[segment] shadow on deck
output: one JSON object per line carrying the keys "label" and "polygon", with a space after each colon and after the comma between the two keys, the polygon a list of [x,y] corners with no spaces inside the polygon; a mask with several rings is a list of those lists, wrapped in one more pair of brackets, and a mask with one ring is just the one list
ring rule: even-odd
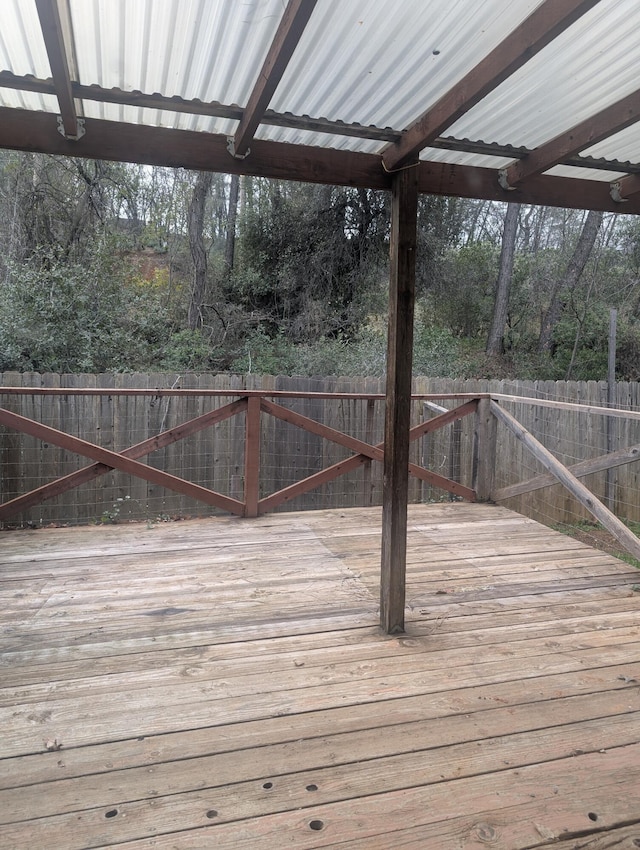
{"label": "shadow on deck", "polygon": [[409,508],[407,634],[388,638],[377,629],[380,509],[359,509],[144,525],[10,532],[0,534],[2,610],[0,800],[0,846],[17,850],[89,848],[214,848],[218,850],[338,847],[342,850],[501,848],[640,848],[640,572],[619,561],[500,507],[445,503]]}

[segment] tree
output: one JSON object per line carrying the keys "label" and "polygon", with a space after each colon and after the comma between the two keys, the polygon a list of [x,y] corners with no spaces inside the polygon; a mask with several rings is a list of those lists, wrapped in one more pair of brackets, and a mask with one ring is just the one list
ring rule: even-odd
{"label": "tree", "polygon": [[2,302],[0,313],[0,370],[67,372],[92,372],[125,370],[133,365],[147,367],[152,363],[169,329],[156,293],[137,284],[130,268],[121,259],[112,240],[95,243],[92,256],[85,253],[82,263],[55,256],[50,249],[35,253],[26,261],[8,263],[1,292]]}
{"label": "tree", "polygon": [[350,339],[368,313],[376,306],[375,301],[381,289],[381,272],[387,263],[387,199],[385,193],[253,179],[247,183],[239,231],[239,255],[233,280],[225,292],[229,301],[241,308],[249,320],[260,325],[260,332],[272,337],[284,334],[292,343],[307,342],[340,335]]}
{"label": "tree", "polygon": [[228,209],[225,242],[225,254],[224,259],[229,274],[233,271],[235,255],[235,246],[238,208],[240,187],[240,179],[238,175],[232,175],[230,180]]}
{"label": "tree", "polygon": [[540,332],[537,346],[539,352],[548,352],[551,348],[553,332],[562,312],[562,293],[572,293],[582,274],[593,248],[604,217],[602,212],[592,210],[588,212],[575,248],[565,270],[564,275],[555,281],[552,289],[548,306],[542,317]]}
{"label": "tree", "polygon": [[508,203],[505,215],[504,222],[499,272],[496,287],[492,325],[489,332],[486,349],[486,354],[494,356],[504,353],[504,337],[509,307],[509,299],[513,275],[514,259],[520,209],[520,205],[515,203]]}
{"label": "tree", "polygon": [[205,246],[203,233],[205,212],[207,197],[212,184],[213,176],[211,172],[199,172],[196,179],[189,208],[189,242],[193,265],[193,278],[188,309],[188,326],[192,331],[203,325],[203,307],[205,300],[207,285],[207,251]]}

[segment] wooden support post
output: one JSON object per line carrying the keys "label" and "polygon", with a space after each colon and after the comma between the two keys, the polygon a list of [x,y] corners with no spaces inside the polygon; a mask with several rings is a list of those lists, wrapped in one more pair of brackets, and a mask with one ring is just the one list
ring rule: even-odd
{"label": "wooden support post", "polygon": [[256,396],[248,396],[247,403],[245,433],[245,455],[244,500],[245,506],[244,517],[258,517],[260,461],[260,398]]}
{"label": "wooden support post", "polygon": [[408,474],[413,332],[415,289],[415,265],[418,193],[417,188],[418,168],[407,168],[394,175],[392,185],[392,207],[390,253],[389,319],[388,334],[385,424],[384,475],[381,565],[381,626],[386,633],[395,634],[404,632]]}
{"label": "wooden support post", "polygon": [[477,501],[488,501],[492,499],[495,485],[497,422],[490,405],[490,399],[484,398],[479,400],[477,410],[474,435],[472,477],[472,487],[476,493]]}
{"label": "wooden support post", "polygon": [[[616,372],[616,346],[617,324],[617,309],[611,308],[610,314],[608,353],[607,396],[607,407],[616,407],[617,397]],[[615,495],[616,474],[613,468],[608,468],[606,477],[604,502],[609,510],[614,511],[615,505]],[[606,417],[607,452],[613,454],[616,440],[617,424],[613,417]]]}

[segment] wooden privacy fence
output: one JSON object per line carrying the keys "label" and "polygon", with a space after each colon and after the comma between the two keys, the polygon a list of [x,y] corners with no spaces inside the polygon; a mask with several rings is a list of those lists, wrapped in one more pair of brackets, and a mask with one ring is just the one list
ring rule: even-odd
{"label": "wooden privacy fence", "polygon": [[[135,375],[69,376],[5,373],[0,404],[6,412],[0,424],[0,521],[9,525],[175,518],[225,511],[249,516],[268,511],[381,504],[384,401],[380,379],[317,379],[190,375]],[[409,501],[486,497],[548,524],[571,523],[593,517],[591,495],[619,518],[640,522],[640,390],[638,384],[617,384],[617,410],[605,410],[606,383],[452,381],[440,379],[414,379]],[[560,481],[517,428],[508,426],[506,412],[592,494],[584,498]],[[486,402],[482,411],[470,416],[467,403]],[[488,408],[490,395],[501,410]]]}
{"label": "wooden privacy fence", "polygon": [[[116,470],[210,506],[242,516],[255,517],[310,491],[315,490],[363,465],[384,461],[383,443],[372,444],[275,402],[300,398],[313,401],[328,400],[378,402],[384,400],[381,395],[310,394],[252,390],[244,392],[236,399],[118,451],[103,446],[4,407],[0,408],[0,425],[42,442],[46,448],[53,446],[91,460],[90,464],[4,501],[0,506],[0,521],[5,521],[99,477]],[[243,495],[240,499],[142,462],[141,459],[239,415],[244,417],[244,460]],[[346,449],[352,455],[271,493],[260,497],[262,418],[267,415]],[[174,397],[219,399],[230,392],[179,389],[125,390],[69,388],[65,389],[41,388],[15,389],[1,388],[4,396],[42,398],[79,398],[148,397],[159,399]],[[479,402],[478,397],[455,396],[450,399],[460,404],[410,428],[410,442],[415,441],[477,411]],[[411,475],[455,496],[472,500],[477,496],[474,489],[411,461],[409,469]]]}

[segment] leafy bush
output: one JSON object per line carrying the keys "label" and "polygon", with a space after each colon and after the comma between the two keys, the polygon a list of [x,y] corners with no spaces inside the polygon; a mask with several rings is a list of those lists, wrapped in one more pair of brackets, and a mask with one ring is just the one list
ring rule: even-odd
{"label": "leafy bush", "polygon": [[162,317],[156,297],[131,285],[127,277],[127,269],[107,243],[97,247],[87,264],[59,260],[50,252],[40,252],[24,263],[8,262],[1,295],[4,308],[0,317],[0,368],[4,370],[67,372],[95,372],[128,369],[151,361],[154,344],[162,335]]}
{"label": "leafy bush", "polygon": [[218,371],[220,367],[221,355],[217,349],[213,348],[201,329],[183,329],[172,333],[160,346],[157,356],[153,365],[159,369],[171,371],[193,370],[210,371]]}

